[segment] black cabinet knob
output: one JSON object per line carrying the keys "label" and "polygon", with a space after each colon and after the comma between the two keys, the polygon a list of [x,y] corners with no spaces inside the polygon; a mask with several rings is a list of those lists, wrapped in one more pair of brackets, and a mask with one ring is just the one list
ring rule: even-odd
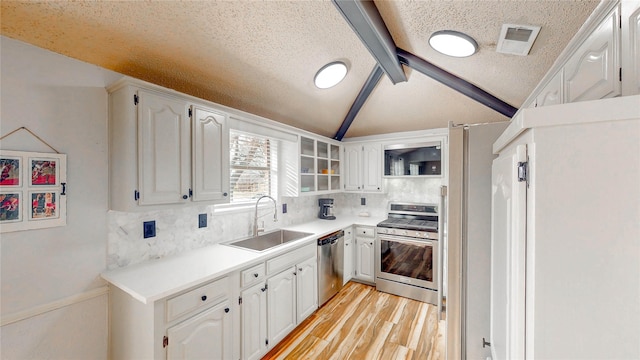
{"label": "black cabinet knob", "polygon": [[224,191],[223,196],[227,197],[225,196],[228,196],[228,194],[229,193],[225,192]]}
{"label": "black cabinet knob", "polygon": [[188,195],[183,195],[182,198],[186,200],[187,198],[188,200]]}
{"label": "black cabinet knob", "polygon": [[256,279],[259,275],[258,273],[257,273],[255,273],[253,274]]}
{"label": "black cabinet knob", "polygon": [[224,309],[225,313],[229,313],[230,309],[228,307]]}
{"label": "black cabinet knob", "polygon": [[208,300],[207,299],[207,297],[208,296],[205,295],[201,296],[201,300],[204,301]]}

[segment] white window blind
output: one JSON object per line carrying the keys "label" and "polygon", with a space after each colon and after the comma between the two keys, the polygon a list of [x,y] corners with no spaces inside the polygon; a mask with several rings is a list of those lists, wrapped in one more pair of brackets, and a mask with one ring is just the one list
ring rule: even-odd
{"label": "white window blind", "polygon": [[265,137],[259,136],[238,131],[232,130],[230,133],[230,171],[231,195],[230,199],[231,203],[251,202],[263,195],[268,195],[275,196],[272,192],[272,183],[276,182],[275,177],[274,164],[277,157],[277,147],[275,142]]}

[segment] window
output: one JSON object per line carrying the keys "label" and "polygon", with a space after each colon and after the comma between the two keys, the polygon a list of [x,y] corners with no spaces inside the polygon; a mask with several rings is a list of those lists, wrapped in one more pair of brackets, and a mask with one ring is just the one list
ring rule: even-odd
{"label": "window", "polygon": [[230,131],[230,182],[231,186],[230,195],[230,199],[231,203],[253,202],[263,195],[269,195],[276,198],[275,190],[277,182],[276,176],[277,142],[265,137],[233,130]]}

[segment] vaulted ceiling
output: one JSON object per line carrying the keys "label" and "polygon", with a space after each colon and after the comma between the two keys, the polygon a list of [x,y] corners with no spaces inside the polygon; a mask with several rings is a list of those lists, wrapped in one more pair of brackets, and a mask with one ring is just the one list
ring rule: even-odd
{"label": "vaulted ceiling", "polygon": [[[376,63],[373,57],[331,1],[23,1],[1,0],[1,35],[12,38],[111,70],[329,137],[335,135]],[[450,72],[517,108],[523,103],[600,1],[589,0],[544,0],[400,1],[374,1],[396,45],[410,53]],[[507,117],[410,68],[404,66],[408,81],[394,84],[384,75],[363,105],[346,133],[347,137],[446,127],[449,121],[464,123],[504,121]],[[505,23],[541,26],[541,31],[528,56],[507,55],[495,51],[501,27]],[[472,36],[479,43],[479,51],[470,58],[453,58],[437,53],[428,44],[429,35],[438,30],[457,30]],[[333,89],[317,89],[313,83],[314,75],[320,67],[334,60],[343,60],[350,67],[347,77]]]}

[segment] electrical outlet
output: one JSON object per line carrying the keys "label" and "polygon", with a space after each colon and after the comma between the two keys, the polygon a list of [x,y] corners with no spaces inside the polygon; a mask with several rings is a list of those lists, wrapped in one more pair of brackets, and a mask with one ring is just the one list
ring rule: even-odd
{"label": "electrical outlet", "polygon": [[143,234],[144,238],[156,237],[156,226],[155,221],[145,221],[147,222],[143,222]]}
{"label": "electrical outlet", "polygon": [[366,198],[362,197],[361,200],[361,205],[364,205],[362,206],[366,205]]}
{"label": "electrical outlet", "polygon": [[287,205],[288,204],[284,203],[282,205],[282,212],[283,214],[287,213]]}
{"label": "electrical outlet", "polygon": [[198,227],[201,228],[207,227],[207,214],[205,213],[198,215]]}

